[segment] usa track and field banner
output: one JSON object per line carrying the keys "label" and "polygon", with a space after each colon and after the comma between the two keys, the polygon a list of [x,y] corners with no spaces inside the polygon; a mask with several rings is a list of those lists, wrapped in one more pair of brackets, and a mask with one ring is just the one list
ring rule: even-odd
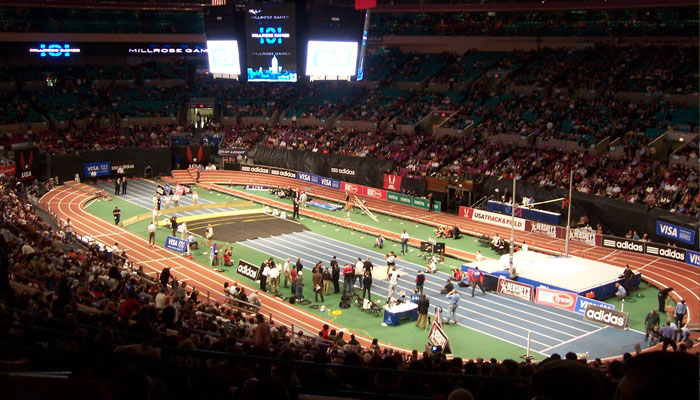
{"label": "usa track and field banner", "polygon": [[172,236],[167,236],[164,247],[171,250],[181,253],[185,253],[187,250],[187,244],[188,244],[187,240],[182,239]]}
{"label": "usa track and field banner", "polygon": [[383,179],[383,188],[387,190],[396,192],[400,191],[402,178],[400,175],[390,174],[384,174]]}
{"label": "usa track and field banner", "polygon": [[246,277],[254,281],[259,280],[260,270],[259,266],[250,263],[240,259],[236,271],[237,273]]}
{"label": "usa track and field banner", "polygon": [[593,299],[586,298],[585,296],[578,296],[574,310],[576,312],[580,314],[585,314],[586,310],[589,305],[593,305],[598,307],[605,308],[613,310],[615,309],[615,305],[610,304]]}
{"label": "usa track and field banner", "polygon": [[37,147],[29,148],[15,151],[16,178],[20,181],[28,181],[38,178],[39,170],[39,159],[38,161],[39,153]]}
{"label": "usa track and field banner", "polygon": [[500,277],[499,278],[497,288],[497,292],[506,295],[518,298],[532,302],[534,289],[532,285],[525,284]]}
{"label": "usa track and field banner", "polygon": [[560,308],[572,311],[574,310],[579,296],[575,293],[546,288],[539,286],[536,291],[535,303]]}
{"label": "usa track and field banner", "polygon": [[656,222],[656,232],[658,235],[692,245],[695,243],[695,232],[692,230],[666,222],[658,220]]}
{"label": "usa track and field banner", "polygon": [[96,177],[105,176],[109,176],[111,173],[111,162],[107,161],[98,162],[86,163],[83,164],[83,172],[84,177],[89,178],[93,176],[94,172]]}
{"label": "usa track and field banner", "polygon": [[[512,217],[501,214],[475,209],[469,207],[461,206],[460,205],[459,212],[460,217],[475,221],[482,222],[493,225],[510,228],[511,226]],[[514,230],[525,231],[526,227],[526,220],[521,218],[515,217],[513,226]]]}

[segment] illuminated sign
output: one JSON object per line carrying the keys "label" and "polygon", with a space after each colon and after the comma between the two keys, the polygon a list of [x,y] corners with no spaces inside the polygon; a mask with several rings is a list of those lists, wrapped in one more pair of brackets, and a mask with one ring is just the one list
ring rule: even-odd
{"label": "illuminated sign", "polygon": [[80,48],[72,48],[70,44],[66,44],[52,43],[48,44],[42,43],[36,48],[29,48],[29,53],[38,53],[40,57],[70,57],[72,53],[80,53]]}

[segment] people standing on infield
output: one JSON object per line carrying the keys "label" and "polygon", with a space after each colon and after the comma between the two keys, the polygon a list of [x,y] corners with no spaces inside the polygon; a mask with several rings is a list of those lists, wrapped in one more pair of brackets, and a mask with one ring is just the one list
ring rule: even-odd
{"label": "people standing on infield", "polygon": [[180,225],[179,230],[181,233],[181,237],[182,239],[186,239],[188,234],[188,230],[187,227],[186,222],[182,222]]}
{"label": "people standing on infield", "polygon": [[660,320],[659,314],[656,309],[652,309],[649,314],[645,317],[645,342],[649,343],[648,342],[649,337],[651,332],[654,328],[659,326]]}
{"label": "people standing on infield", "polygon": [[631,286],[634,273],[631,269],[631,268],[627,263],[624,270],[622,274],[617,278],[619,278],[623,279],[622,285],[627,293],[631,293]]}
{"label": "people standing on infield", "polygon": [[456,289],[454,289],[447,294],[446,298],[448,302],[450,314],[449,314],[447,319],[445,320],[448,325],[451,318],[456,325],[457,323],[456,310],[458,306],[459,300],[459,295]]}
{"label": "people standing on infield", "polygon": [[401,235],[401,254],[404,255],[408,253],[408,244],[409,236],[405,229]]}
{"label": "people standing on infield", "polygon": [[114,221],[116,225],[119,225],[121,215],[121,211],[116,205],[113,211],[113,213]]}
{"label": "people standing on infield", "polygon": [[195,190],[197,189],[193,189],[192,192],[192,199],[193,205],[198,205],[199,196],[197,191]]}
{"label": "people standing on infield", "polygon": [[325,302],[323,290],[323,277],[321,269],[321,265],[317,265],[313,270],[312,278],[313,288],[315,296],[315,302],[318,303],[319,294],[321,298],[321,302]]}
{"label": "people standing on infield", "polygon": [[367,297],[370,302],[371,300],[371,296],[372,278],[371,274],[369,271],[365,271],[362,281],[363,281],[362,298],[365,299],[365,294],[367,294]]}
{"label": "people standing on infield", "polygon": [[394,252],[390,251],[386,256],[387,269],[386,274],[388,276],[391,269],[395,264],[396,257]]}
{"label": "people standing on infield", "polygon": [[363,272],[369,272],[370,274],[370,276],[372,276],[373,266],[372,261],[371,263],[370,258],[369,255],[363,263]]}
{"label": "people standing on infield", "polygon": [[364,270],[364,264],[360,257],[358,257],[355,266],[353,285],[354,286],[356,281],[359,281],[359,287],[361,291],[362,289],[362,282]]}
{"label": "people standing on infield", "polygon": [[278,260],[277,263],[271,265],[269,276],[268,278],[269,280],[270,293],[277,293],[279,288],[280,274],[281,268],[281,264]]}
{"label": "people standing on infield", "polygon": [[331,272],[332,280],[334,287],[334,293],[339,293],[340,291],[339,285],[340,271],[339,265],[336,256],[333,256],[333,257],[330,262],[331,268]]}
{"label": "people standing on infield", "polygon": [[295,288],[297,302],[303,300],[303,289],[304,285],[303,276],[303,272],[299,271],[295,279]]}
{"label": "people standing on infield", "polygon": [[270,268],[269,264],[269,260],[264,260],[260,267],[261,272],[260,277],[260,290],[263,292],[267,292],[267,280],[269,276]]}
{"label": "people standing on infield", "polygon": [[159,211],[161,209],[162,201],[161,196],[157,194],[156,202],[156,209]]}
{"label": "people standing on infield", "polygon": [[667,312],[666,311],[665,306],[665,301],[668,295],[672,290],[673,292],[673,288],[669,287],[666,288],[661,290],[660,290],[658,294],[658,312],[663,313]]}
{"label": "people standing on infield", "polygon": [[128,182],[126,178],[127,177],[123,177],[122,179],[121,188],[121,193],[122,195],[126,195],[127,193],[127,186]]}
{"label": "people standing on infield", "polygon": [[177,229],[178,225],[177,218],[178,217],[174,216],[170,219],[172,234],[173,237],[176,237]]}
{"label": "people standing on infield", "polygon": [[683,321],[687,312],[687,308],[685,300],[681,300],[681,302],[677,304],[675,310],[676,324],[678,328],[682,328],[683,326]]}
{"label": "people standing on infield", "polygon": [[481,261],[483,261],[484,258],[482,252],[481,254],[480,250],[477,250],[477,252],[475,258],[475,263],[478,266]]}
{"label": "people standing on infield", "polygon": [[291,280],[290,273],[291,269],[291,262],[290,258],[287,258],[283,266],[284,283],[284,287],[287,288],[288,286],[288,282],[292,281]]}
{"label": "people standing on infield", "polygon": [[301,260],[299,256],[296,262],[295,266],[297,273],[301,272],[303,269],[303,263],[302,265]]}
{"label": "people standing on infield", "polygon": [[425,280],[425,276],[421,270],[418,271],[415,281],[416,283],[416,289],[422,294],[423,292]]}
{"label": "people standing on infield", "polygon": [[173,206],[175,207],[179,207],[180,196],[176,191],[173,196],[172,198],[173,202]]}
{"label": "people standing on infield", "polygon": [[295,295],[296,293],[296,278],[298,273],[297,272],[295,268],[291,268],[290,272],[291,284],[291,291],[292,295]]}
{"label": "people standing on infield", "polygon": [[115,188],[114,186],[115,191],[114,195],[119,195],[121,190],[121,178],[118,178],[114,180]]}
{"label": "people standing on infield", "polygon": [[208,224],[206,229],[205,232],[205,236],[207,240],[207,243],[209,247],[212,247],[212,242],[214,235],[213,226],[212,228],[211,224]]}
{"label": "people standing on infield", "polygon": [[298,195],[295,195],[293,198],[293,218],[298,219],[300,218],[299,215],[300,200]]}
{"label": "people standing on infield", "polygon": [[398,279],[400,275],[396,269],[395,265],[390,272],[388,277],[389,281],[389,286],[388,291],[387,302],[395,295],[397,294],[396,289],[398,285]]}
{"label": "people standing on infield", "polygon": [[420,299],[421,294],[417,288],[416,287],[411,295],[411,302],[417,304]]}
{"label": "people standing on infield", "polygon": [[469,271],[469,278],[471,283],[472,289],[472,291],[471,296],[474,297],[474,294],[477,284],[479,287],[482,291],[485,296],[487,294],[486,293],[483,287],[483,274],[479,269],[478,267],[475,267],[475,269]]}
{"label": "people standing on infield", "polygon": [[344,281],[343,290],[343,295],[350,295],[354,292],[353,281],[354,271],[354,267],[350,264],[346,263],[343,270]]}
{"label": "people standing on infield", "polygon": [[166,193],[165,197],[164,195],[164,208],[166,209],[170,208],[170,202],[171,198],[169,193]]}
{"label": "people standing on infield", "polygon": [[430,302],[426,295],[427,294],[421,294],[418,303],[418,318],[416,321],[415,325],[424,329],[427,327],[428,319],[428,311]]}
{"label": "people standing on infield", "polygon": [[328,267],[323,267],[322,278],[323,276],[323,291],[324,295],[328,295],[329,293],[330,286],[332,279],[332,275]]}
{"label": "people standing on infield", "polygon": [[155,235],[156,229],[155,225],[152,220],[152,222],[148,225],[148,228],[149,244],[151,247],[155,247]]}

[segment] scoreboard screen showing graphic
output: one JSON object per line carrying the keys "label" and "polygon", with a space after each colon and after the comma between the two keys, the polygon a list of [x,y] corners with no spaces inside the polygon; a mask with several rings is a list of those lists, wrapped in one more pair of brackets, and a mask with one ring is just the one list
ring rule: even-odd
{"label": "scoreboard screen showing graphic", "polygon": [[275,3],[273,4],[260,4],[248,7],[246,12],[247,76],[247,81],[256,82],[297,82],[295,15],[295,5],[291,3]]}

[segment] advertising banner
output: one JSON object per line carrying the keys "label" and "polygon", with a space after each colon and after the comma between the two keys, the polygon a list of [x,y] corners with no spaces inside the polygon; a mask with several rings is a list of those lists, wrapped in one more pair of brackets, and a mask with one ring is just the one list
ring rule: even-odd
{"label": "advertising banner", "polygon": [[236,271],[237,273],[255,281],[259,280],[260,268],[257,266],[243,260],[240,260],[237,267]]}
{"label": "advertising banner", "polygon": [[3,175],[10,176],[15,174],[16,172],[16,164],[8,164],[10,165],[6,165],[0,166],[0,176]]}
{"label": "advertising banner", "polygon": [[16,176],[19,181],[27,181],[35,179],[38,179],[39,170],[38,149],[36,146],[29,149],[17,150],[15,152]]}
{"label": "advertising banner", "polygon": [[331,188],[338,190],[340,190],[341,186],[341,182],[337,180],[329,178],[321,177],[320,178],[320,184],[323,186]]}
{"label": "advertising banner", "polygon": [[269,187],[268,186],[260,185],[246,185],[245,189],[248,191],[252,190],[255,191],[265,191],[269,190]]}
{"label": "advertising banner", "polygon": [[616,237],[614,236],[603,235],[602,240],[602,246],[608,248],[613,248],[613,249],[630,251],[638,253],[644,253],[644,242],[630,239]]}
{"label": "advertising banner", "polygon": [[542,287],[538,287],[536,291],[535,302],[539,304],[561,308],[573,311],[576,305],[578,297],[576,293],[561,291]]}
{"label": "advertising banner", "polygon": [[527,224],[529,232],[544,234],[549,237],[556,238],[557,236],[557,227],[554,225],[550,225],[545,223],[539,222],[531,222]]}
{"label": "advertising banner", "polygon": [[615,306],[607,303],[592,299],[589,299],[584,296],[578,296],[574,310],[576,312],[583,315],[589,305],[594,305],[598,307],[614,310]]}
{"label": "advertising banner", "polygon": [[700,267],[700,253],[694,251],[688,250],[686,252],[686,263],[697,267]]}
{"label": "advertising banner", "polygon": [[165,243],[165,248],[181,253],[185,253],[187,250],[187,244],[188,244],[187,240],[181,239],[171,236],[167,236]]}
{"label": "advertising banner", "polygon": [[385,200],[387,199],[387,193],[385,190],[373,188],[371,187],[366,187],[365,189],[367,197],[371,197],[376,199]]}
{"label": "advertising banner", "polygon": [[111,172],[111,163],[108,161],[104,161],[100,162],[84,163],[83,166],[83,173],[84,177],[89,178],[93,176],[92,174],[94,173],[96,177],[105,176],[110,176]]}
{"label": "advertising banner", "polygon": [[270,175],[296,179],[297,175],[298,174],[294,171],[285,169],[274,168],[270,167],[269,170]]}
{"label": "advertising banner", "polygon": [[304,172],[297,172],[296,175],[297,175],[297,179],[306,182],[316,184],[320,184],[320,180],[318,176],[316,175]]}
{"label": "advertising banner", "polygon": [[364,186],[352,183],[345,182],[341,182],[341,190],[342,190],[352,195],[352,194],[359,195],[365,195],[365,192],[363,192]]}
{"label": "advertising banner", "polygon": [[156,193],[161,196],[164,196],[166,192],[165,193],[165,188],[164,186],[159,184],[156,189]]}
{"label": "advertising banner", "polygon": [[688,244],[693,245],[695,242],[695,232],[692,230],[666,222],[658,220],[656,222],[656,233],[661,236],[673,239]]}
{"label": "advertising banner", "polygon": [[589,304],[584,314],[584,320],[595,322],[610,326],[619,329],[625,329],[628,321],[628,313],[615,310],[612,310],[591,304]]}
{"label": "advertising banner", "polygon": [[[510,228],[512,219],[511,217],[500,214],[471,208],[463,206],[460,206],[459,211],[459,215],[464,218],[489,224]],[[521,231],[525,231],[526,220],[519,218],[515,218],[513,226],[515,230]]]}
{"label": "advertising banner", "polygon": [[249,172],[263,174],[269,174],[270,172],[270,168],[268,167],[252,165],[241,165],[241,171],[244,172]]}
{"label": "advertising banner", "polygon": [[532,301],[533,297],[533,293],[534,289],[532,285],[525,284],[500,277],[499,278],[497,288],[497,292],[503,294],[510,296],[516,297],[528,301]]}
{"label": "advertising banner", "polygon": [[226,156],[231,157],[244,156],[248,153],[246,148],[218,148],[218,156]]}
{"label": "advertising banner", "polygon": [[123,170],[124,174],[130,174],[134,172],[135,168],[135,162],[133,161],[112,161],[111,164],[111,171],[115,173],[121,168]]}
{"label": "advertising banner", "polygon": [[686,250],[681,248],[676,248],[666,245],[647,242],[645,245],[645,253],[650,255],[657,256],[681,262],[685,262],[686,258]]}
{"label": "advertising banner", "polygon": [[[596,246],[596,232],[592,230],[585,228],[574,229],[570,230],[569,236],[570,240],[582,242],[588,245],[592,246]],[[564,232],[564,238],[566,235]]]}
{"label": "advertising banner", "polygon": [[330,173],[332,174],[336,174],[346,176],[353,176],[353,177],[357,175],[357,171],[353,168],[336,166],[330,166]]}
{"label": "advertising banner", "polygon": [[384,174],[383,184],[383,188],[387,190],[396,192],[400,191],[401,187],[401,182],[402,178],[400,175],[388,174]]}

